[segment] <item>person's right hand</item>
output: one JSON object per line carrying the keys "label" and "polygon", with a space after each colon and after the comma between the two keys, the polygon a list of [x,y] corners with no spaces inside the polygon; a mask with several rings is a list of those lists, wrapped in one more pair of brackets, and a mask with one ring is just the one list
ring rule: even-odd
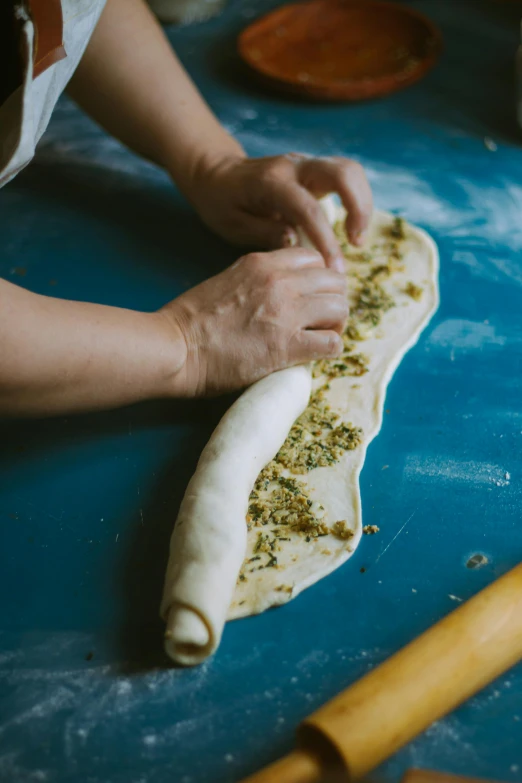
{"label": "person's right hand", "polygon": [[274,371],[320,358],[334,358],[342,352],[343,344],[340,336],[348,314],[345,276],[326,267],[323,257],[317,251],[292,248],[268,253],[252,253],[241,258],[228,269],[185,293],[159,311],[179,340],[181,334],[186,346],[186,358],[178,375],[176,395],[196,396],[212,395],[245,387]]}

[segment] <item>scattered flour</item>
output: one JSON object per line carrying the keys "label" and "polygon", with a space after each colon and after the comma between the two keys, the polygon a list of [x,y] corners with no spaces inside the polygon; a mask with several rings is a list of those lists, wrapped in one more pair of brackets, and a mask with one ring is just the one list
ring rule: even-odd
{"label": "scattered flour", "polygon": [[439,324],[431,333],[425,343],[425,349],[429,351],[438,348],[445,348],[458,349],[464,352],[468,351],[479,350],[486,346],[505,346],[507,342],[507,337],[497,334],[495,327],[490,324],[461,319],[449,319]]}
{"label": "scattered flour", "polygon": [[19,761],[20,754],[16,752],[10,752],[0,755],[0,780],[12,783],[45,783],[50,780],[48,772],[42,769],[29,769]]}
{"label": "scattered flour", "polygon": [[250,121],[257,119],[259,115],[257,111],[250,109],[240,109],[238,113],[239,115],[243,120]]}
{"label": "scattered flour", "polygon": [[404,473],[407,478],[426,479],[436,478],[444,482],[455,482],[479,485],[493,484],[499,487],[508,486],[510,474],[502,467],[494,464],[478,461],[461,461],[450,458],[434,457],[428,457],[423,454],[419,453],[408,455],[405,462]]}
{"label": "scattered flour", "polygon": [[325,665],[330,661],[330,656],[325,652],[321,650],[314,650],[306,655],[297,665],[298,670],[303,673],[308,672],[311,668],[314,669],[318,665]]}

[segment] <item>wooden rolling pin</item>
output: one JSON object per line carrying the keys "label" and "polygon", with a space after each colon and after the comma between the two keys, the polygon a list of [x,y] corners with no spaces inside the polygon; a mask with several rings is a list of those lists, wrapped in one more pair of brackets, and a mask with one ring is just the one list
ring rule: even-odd
{"label": "wooden rolling pin", "polygon": [[325,781],[348,781],[360,779],[433,723],[480,690],[522,658],[522,563],[455,610],[415,640],[306,719],[298,731],[298,750],[247,779],[243,783],[321,783]]}
{"label": "wooden rolling pin", "polygon": [[484,779],[480,779],[460,776],[428,770],[418,769],[413,768],[406,772],[402,779],[402,783],[495,783],[492,781],[487,781]]}

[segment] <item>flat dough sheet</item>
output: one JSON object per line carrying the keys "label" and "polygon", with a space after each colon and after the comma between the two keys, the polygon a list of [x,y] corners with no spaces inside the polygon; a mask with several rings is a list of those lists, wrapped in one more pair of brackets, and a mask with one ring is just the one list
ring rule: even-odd
{"label": "flat dough sheet", "polygon": [[[388,213],[375,212],[365,248],[371,255],[371,262],[357,248],[348,249],[346,266],[352,300],[361,283],[361,278],[382,265],[392,264],[393,273],[378,282],[394,301],[394,306],[383,313],[379,324],[367,330],[365,339],[358,342],[356,350],[364,354],[368,371],[359,377],[338,377],[329,381],[330,388],[325,393],[328,403],[343,423],[362,429],[362,443],[352,450],[347,450],[335,465],[319,467],[294,477],[306,485],[306,492],[329,532],[316,537],[275,525],[273,517],[264,525],[258,522],[251,525],[248,534],[246,555],[227,618],[231,620],[262,612],[271,607],[285,603],[344,563],[355,551],[363,532],[359,476],[365,460],[366,448],[381,429],[386,388],[394,372],[407,350],[413,346],[438,306],[438,250],[431,237],[420,229],[399,222],[405,237],[398,242],[393,238],[394,217]],[[322,203],[333,225],[345,218],[345,211],[328,198]],[[347,538],[332,533],[333,525],[341,520]],[[323,387],[328,378],[322,375],[314,378],[313,390]],[[390,252],[399,245],[401,257],[390,261]],[[284,470],[284,476],[292,477],[292,472]]]}
{"label": "flat dough sheet", "polygon": [[[346,247],[352,331],[346,334],[346,353],[340,360],[284,370],[264,378],[245,391],[225,415],[206,446],[183,499],[172,537],[161,610],[166,623],[165,650],[175,662],[190,666],[201,662],[218,648],[225,621],[257,613],[286,602],[342,564],[355,550],[363,533],[359,479],[367,447],[381,427],[386,386],[405,352],[413,345],[438,305],[438,251],[428,234],[382,212],[374,215],[365,250]],[[333,225],[341,226],[346,213],[329,198],[321,203]],[[290,440],[301,431],[309,447],[297,450]],[[279,502],[282,495],[292,507],[292,514]],[[311,388],[323,395],[318,407]],[[299,465],[303,453],[309,463]]]}

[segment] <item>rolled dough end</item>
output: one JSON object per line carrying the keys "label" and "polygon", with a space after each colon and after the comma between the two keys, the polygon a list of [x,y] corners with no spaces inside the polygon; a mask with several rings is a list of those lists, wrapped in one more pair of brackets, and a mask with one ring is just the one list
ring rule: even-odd
{"label": "rolled dough end", "polygon": [[187,666],[197,665],[207,658],[211,651],[212,644],[211,635],[208,628],[198,613],[189,608],[174,604],[170,609],[167,618],[167,625],[165,635],[165,650],[167,654],[175,663]]}

